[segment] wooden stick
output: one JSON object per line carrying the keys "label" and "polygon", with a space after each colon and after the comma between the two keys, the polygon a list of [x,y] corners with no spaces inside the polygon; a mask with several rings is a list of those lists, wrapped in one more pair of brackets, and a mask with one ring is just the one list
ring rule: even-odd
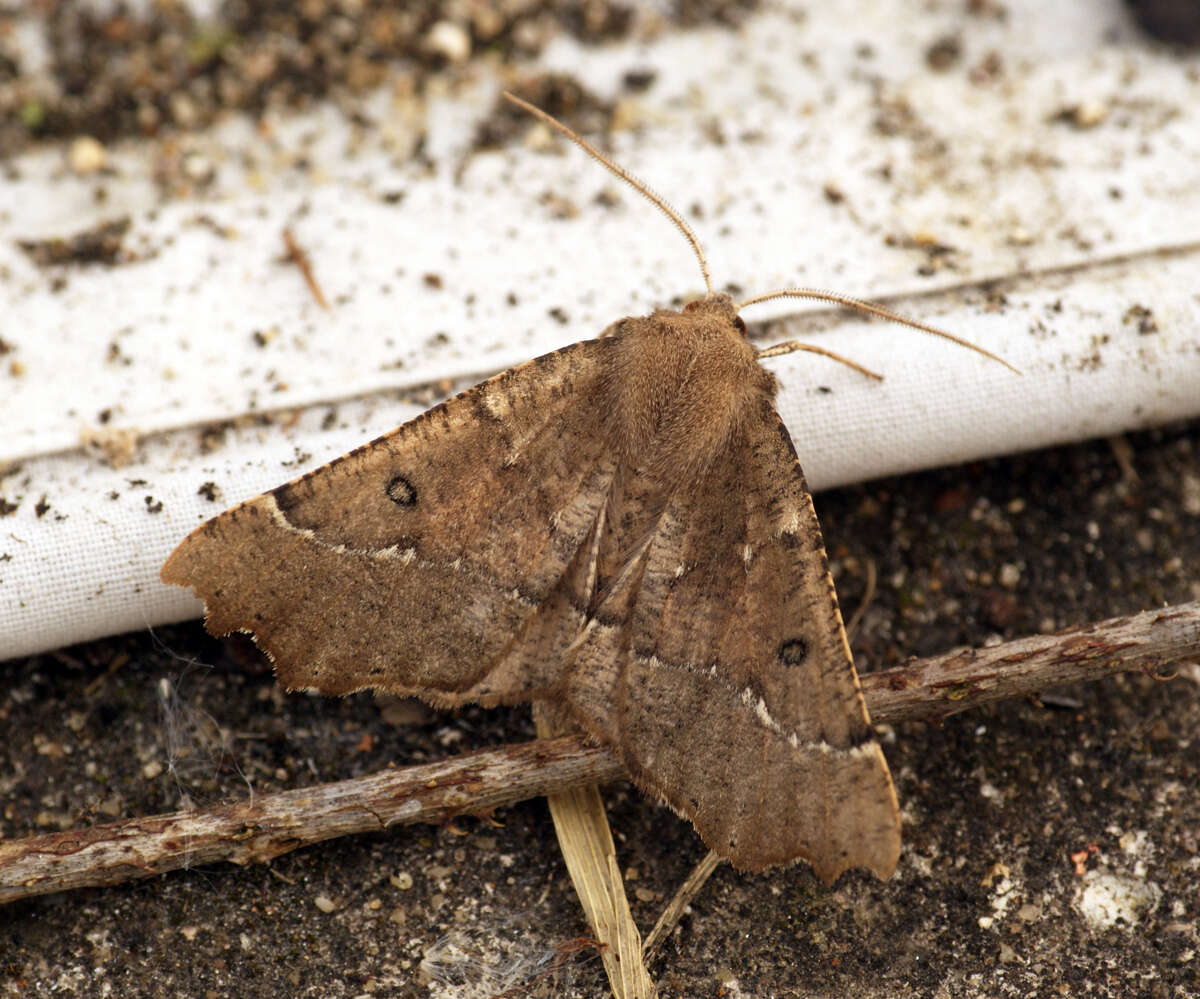
{"label": "wooden stick", "polygon": [[[205,863],[266,861],[296,848],[339,836],[416,822],[441,823],[456,815],[482,813],[523,799],[619,778],[623,770],[608,750],[568,737],[516,745],[419,766],[391,769],[373,775],[255,798],[251,801],[200,810],[124,820],[99,826],[0,842],[0,903],[57,891],[119,883]],[[992,647],[954,652],[862,677],[870,714],[876,723],[937,719],[992,700],[1030,695],[1040,691],[1130,670],[1156,674],[1169,664],[1200,660],[1200,601],[1089,625],[1053,635],[1030,637]]]}
{"label": "wooden stick", "polygon": [[1120,672],[1143,672],[1157,676],[1163,667],[1186,662],[1200,662],[1200,602],[1191,602],[1120,618],[1115,618],[1048,635],[1037,635],[985,648],[959,650],[912,662],[907,666],[862,676],[863,691],[873,722],[882,723],[905,720],[936,720],[991,701],[1031,695],[1046,689],[1095,680]]}
{"label": "wooden stick", "polygon": [[178,869],[220,861],[242,864],[267,861],[299,847],[337,837],[417,822],[442,823],[462,814],[485,814],[496,807],[591,782],[617,780],[623,769],[606,749],[585,746],[576,736],[516,745],[418,766],[390,769],[367,776],[269,795],[230,805],[123,820],[99,826],[0,842],[0,903],[60,890],[120,883]]}

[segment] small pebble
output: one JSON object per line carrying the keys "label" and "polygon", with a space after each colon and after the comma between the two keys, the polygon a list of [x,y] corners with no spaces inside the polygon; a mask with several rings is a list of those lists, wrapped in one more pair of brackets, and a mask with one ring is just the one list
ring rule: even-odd
{"label": "small pebble", "polygon": [[68,165],[73,172],[81,176],[98,172],[105,166],[106,158],[106,149],[98,140],[90,136],[80,136],[73,141],[68,152]]}
{"label": "small pebble", "polygon": [[216,167],[210,159],[202,154],[196,152],[192,152],[185,155],[182,162],[182,173],[195,185],[206,185],[214,179],[216,174]]}
{"label": "small pebble", "polygon": [[176,124],[184,128],[190,128],[196,126],[198,114],[196,105],[189,95],[180,91],[175,91],[168,99],[171,116]]}
{"label": "small pebble", "polygon": [[471,55],[471,39],[466,30],[456,23],[444,20],[436,23],[432,26],[426,38],[426,46],[432,52],[445,58],[452,63],[462,63]]}
{"label": "small pebble", "polygon": [[1074,108],[1073,117],[1074,123],[1080,128],[1092,128],[1103,122],[1108,115],[1108,108],[1104,103],[1098,100],[1090,100],[1082,102]]}

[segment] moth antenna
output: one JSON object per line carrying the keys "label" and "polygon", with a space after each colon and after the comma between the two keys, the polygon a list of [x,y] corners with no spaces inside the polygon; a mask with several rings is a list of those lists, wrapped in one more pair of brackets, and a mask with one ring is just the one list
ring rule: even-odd
{"label": "moth antenna", "polygon": [[557,131],[580,147],[596,160],[660,209],[673,223],[689,243],[699,263],[708,295],[713,293],[710,275],[705,255],[696,235],[683,217],[649,186],[613,161],[573,130],[544,111],[509,92],[504,90],[503,97]]}
{"label": "moth antenna", "polygon": [[[811,289],[786,289],[756,296],[736,304],[736,309],[740,312],[743,308],[769,300],[786,297],[813,299],[827,302],[872,315],[932,334],[972,350],[1001,364],[1018,375],[1022,372],[997,355],[973,343],[941,329],[911,319],[866,301],[834,293]],[[791,350],[812,348],[792,346]]]}

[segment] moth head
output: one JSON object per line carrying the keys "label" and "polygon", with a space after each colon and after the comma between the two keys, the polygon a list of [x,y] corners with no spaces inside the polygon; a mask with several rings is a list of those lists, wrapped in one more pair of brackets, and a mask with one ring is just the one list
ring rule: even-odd
{"label": "moth head", "polygon": [[759,417],[777,392],[775,377],[758,363],[756,350],[746,338],[744,326],[729,295],[712,293],[677,310],[661,309],[648,316],[625,319],[613,332],[614,342],[602,402],[598,405],[613,447],[623,460],[674,487],[695,478],[725,455],[738,439],[743,427]]}
{"label": "moth head", "polygon": [[729,295],[724,293],[709,293],[703,298],[692,300],[685,304],[682,310],[683,314],[696,316],[709,315],[718,320],[730,324],[745,340],[746,336],[746,325],[738,313],[737,305]]}

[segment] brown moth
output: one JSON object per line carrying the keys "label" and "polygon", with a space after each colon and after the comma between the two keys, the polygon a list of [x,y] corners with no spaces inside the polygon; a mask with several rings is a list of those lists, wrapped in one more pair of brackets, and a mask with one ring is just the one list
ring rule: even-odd
{"label": "brown moth", "polygon": [[[205,602],[207,629],[217,636],[244,630],[271,657],[282,684],[338,696],[367,688],[422,698],[437,707],[544,700],[564,708],[588,734],[613,748],[637,784],[692,821],[706,845],[750,872],[804,858],[826,883],[853,866],[888,877],[899,859],[900,832],[896,796],[861,695],[811,499],[788,433],[772,404],[778,383],[758,358],[802,346],[756,352],[732,300],[711,293],[685,307],[617,321],[598,339],[578,343],[500,373],[361,448],[203,523],[180,544],[161,569],[164,582],[191,587]],[[646,188],[552,118],[517,102],[573,139],[662,208],[702,254],[686,223]],[[860,306],[835,295],[788,292]]]}

